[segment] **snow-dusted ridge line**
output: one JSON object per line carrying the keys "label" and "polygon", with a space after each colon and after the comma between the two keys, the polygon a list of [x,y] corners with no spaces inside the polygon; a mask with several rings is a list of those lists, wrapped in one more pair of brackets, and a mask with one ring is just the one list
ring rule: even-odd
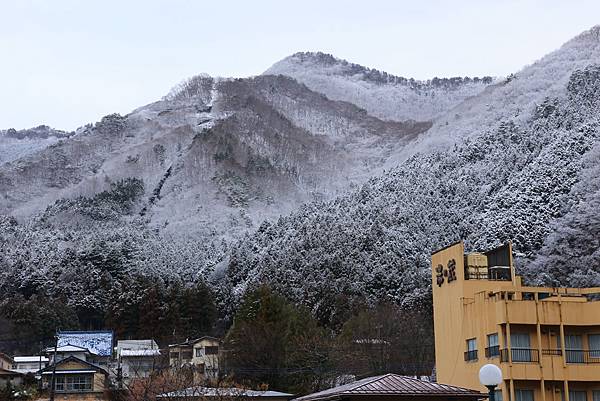
{"label": "snow-dusted ridge line", "polygon": [[266,71],[263,75],[285,75],[293,78],[306,85],[309,89],[324,94],[330,99],[350,102],[366,110],[371,115],[387,120],[404,121],[408,120],[425,121],[433,120],[467,99],[480,93],[488,86],[500,80],[491,77],[477,78],[460,77],[448,78],[435,78],[424,81],[401,77],[347,62],[323,53],[297,53],[276,63]]}

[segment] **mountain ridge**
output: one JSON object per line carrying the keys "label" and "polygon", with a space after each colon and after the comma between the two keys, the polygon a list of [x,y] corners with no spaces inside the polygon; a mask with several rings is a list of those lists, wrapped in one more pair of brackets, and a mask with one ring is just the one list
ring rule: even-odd
{"label": "mountain ridge", "polygon": [[495,81],[491,77],[475,78],[462,77],[448,78],[434,78],[426,81],[404,78],[349,62],[321,52],[299,52],[287,57],[276,63],[264,72],[263,75],[284,75],[289,76],[306,85],[311,90],[325,94],[329,99],[348,101],[363,108],[373,115],[382,119],[403,121],[411,119],[423,121],[431,121],[469,97],[474,96]]}

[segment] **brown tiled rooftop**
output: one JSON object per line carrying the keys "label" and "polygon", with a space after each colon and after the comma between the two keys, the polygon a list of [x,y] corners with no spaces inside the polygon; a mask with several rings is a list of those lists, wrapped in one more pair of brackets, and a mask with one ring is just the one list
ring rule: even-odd
{"label": "brown tiled rooftop", "polygon": [[362,395],[383,396],[410,397],[423,396],[429,397],[444,396],[479,399],[487,397],[487,395],[477,391],[460,387],[426,381],[404,376],[393,374],[385,374],[385,375],[370,377],[351,383],[308,395],[298,398],[292,401],[306,401],[336,399],[342,398],[345,396]]}

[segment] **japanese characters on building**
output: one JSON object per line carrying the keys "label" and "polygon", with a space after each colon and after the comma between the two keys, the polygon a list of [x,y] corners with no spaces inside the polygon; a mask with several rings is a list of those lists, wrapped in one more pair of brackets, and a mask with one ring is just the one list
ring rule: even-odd
{"label": "japanese characters on building", "polygon": [[436,282],[439,287],[443,286],[445,280],[449,283],[456,280],[456,263],[455,259],[450,259],[447,263],[446,268],[442,264],[438,264],[435,269],[436,273]]}

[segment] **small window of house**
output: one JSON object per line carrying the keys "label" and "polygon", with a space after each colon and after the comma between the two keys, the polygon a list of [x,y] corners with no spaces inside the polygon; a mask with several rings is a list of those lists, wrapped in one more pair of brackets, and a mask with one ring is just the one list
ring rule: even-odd
{"label": "small window of house", "polygon": [[205,347],[205,354],[208,355],[217,355],[219,352],[219,347],[217,346],[209,346]]}

